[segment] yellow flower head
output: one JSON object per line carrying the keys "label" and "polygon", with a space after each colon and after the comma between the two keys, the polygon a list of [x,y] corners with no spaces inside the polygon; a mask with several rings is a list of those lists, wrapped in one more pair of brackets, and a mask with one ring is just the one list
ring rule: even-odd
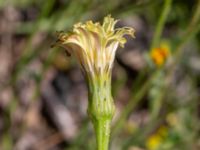
{"label": "yellow flower head", "polygon": [[110,73],[110,71],[112,67],[115,55],[115,53],[119,45],[123,47],[126,42],[124,35],[130,35],[134,38],[134,29],[133,29],[129,27],[117,28],[115,29],[114,27],[118,20],[114,20],[109,14],[106,18],[105,16],[102,26],[99,22],[93,23],[92,21],[88,21],[85,23],[78,23],[74,25],[73,30],[73,31],[68,33],[60,32],[57,34],[58,39],[56,43],[56,44],[65,48],[68,54],[72,54],[75,56],[79,63],[82,69],[86,75],[92,76],[105,73]]}
{"label": "yellow flower head", "polygon": [[161,146],[164,141],[164,140],[166,137],[168,133],[168,128],[164,126],[161,126],[157,131],[157,132],[152,135],[148,138],[146,142],[146,146],[148,149],[149,150],[158,150],[160,146]]}
{"label": "yellow flower head", "polygon": [[170,55],[170,49],[168,45],[166,44],[161,44],[161,46],[159,47],[153,48],[150,53],[150,56],[154,63],[157,67],[161,67],[166,61],[169,57]]}

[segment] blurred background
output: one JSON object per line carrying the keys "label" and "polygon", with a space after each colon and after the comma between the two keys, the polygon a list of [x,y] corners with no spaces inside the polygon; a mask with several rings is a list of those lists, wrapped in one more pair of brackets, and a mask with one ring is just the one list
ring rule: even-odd
{"label": "blurred background", "polygon": [[72,29],[73,24],[82,21],[90,20],[102,22],[104,16],[109,14],[120,20],[116,27],[129,26],[136,30],[136,39],[129,38],[124,49],[118,49],[113,72],[112,92],[117,109],[113,119],[110,150],[200,150],[200,32],[200,0],[74,0],[0,0],[0,150],[95,150],[95,138],[92,126],[86,113],[87,105],[87,88],[79,67],[73,57],[68,57],[62,48],[50,48],[56,40],[55,31],[67,31]]}

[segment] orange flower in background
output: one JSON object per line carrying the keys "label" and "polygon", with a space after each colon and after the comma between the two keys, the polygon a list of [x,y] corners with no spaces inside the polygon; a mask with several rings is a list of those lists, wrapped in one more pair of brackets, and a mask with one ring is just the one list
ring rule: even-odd
{"label": "orange flower in background", "polygon": [[157,67],[160,67],[166,62],[170,55],[170,49],[168,45],[166,44],[161,44],[161,46],[159,47],[153,48],[150,53],[150,56],[152,60]]}

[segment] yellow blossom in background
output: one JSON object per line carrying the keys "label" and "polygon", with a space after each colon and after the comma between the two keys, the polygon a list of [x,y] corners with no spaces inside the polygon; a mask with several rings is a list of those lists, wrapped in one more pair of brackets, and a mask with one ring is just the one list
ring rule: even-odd
{"label": "yellow blossom in background", "polygon": [[162,138],[158,135],[156,134],[151,136],[150,136],[146,144],[146,146],[148,149],[149,150],[157,150],[159,146],[162,142]]}
{"label": "yellow blossom in background", "polygon": [[168,131],[167,127],[163,126],[159,128],[156,133],[155,133],[148,138],[146,142],[146,146],[147,150],[159,150],[159,148],[162,144],[164,140],[167,135]]}
{"label": "yellow blossom in background", "polygon": [[169,45],[165,43],[161,43],[160,47],[156,47],[151,50],[150,52],[150,56],[152,60],[157,67],[160,67],[166,62],[170,55],[170,50]]}

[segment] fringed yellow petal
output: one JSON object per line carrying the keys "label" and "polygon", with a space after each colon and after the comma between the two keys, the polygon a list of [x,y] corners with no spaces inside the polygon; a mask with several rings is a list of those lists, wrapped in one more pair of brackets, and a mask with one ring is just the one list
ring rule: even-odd
{"label": "fringed yellow petal", "polygon": [[57,36],[58,40],[57,39],[56,45],[61,46],[67,49],[70,53],[74,54],[82,68],[85,73],[89,76],[91,76],[104,73],[110,73],[114,59],[116,51],[119,45],[123,47],[126,42],[124,35],[129,35],[133,37],[134,37],[134,29],[129,27],[120,28],[114,29],[115,25],[118,21],[111,17],[111,15],[107,15],[109,16],[105,17],[102,25],[98,22],[94,23],[91,21],[87,21],[85,24],[80,22],[74,25],[73,32],[63,33],[65,32],[59,32]]}
{"label": "fringed yellow petal", "polygon": [[113,20],[115,19],[110,16],[112,15],[108,15],[108,16],[104,18],[103,25],[102,26],[106,34],[107,33],[108,34],[114,31],[115,24],[119,21],[117,20]]}

